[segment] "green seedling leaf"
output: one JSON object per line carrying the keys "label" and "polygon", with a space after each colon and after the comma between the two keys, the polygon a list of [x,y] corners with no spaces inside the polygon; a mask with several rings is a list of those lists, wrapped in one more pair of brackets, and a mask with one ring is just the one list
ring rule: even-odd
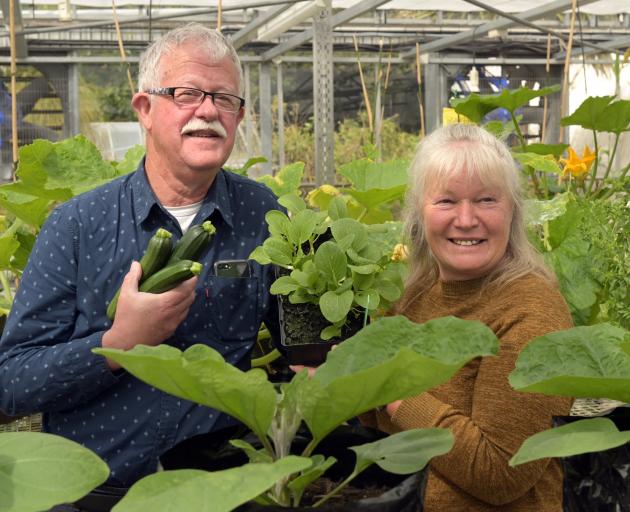
{"label": "green seedling leaf", "polygon": [[265,251],[262,246],[257,246],[247,258],[252,260],[256,261],[262,265],[266,265],[273,262],[272,261]]}
{"label": "green seedling leaf", "polygon": [[301,211],[306,209],[306,204],[299,194],[295,193],[290,193],[279,197],[278,202],[280,205],[285,207],[291,214],[295,214]]}
{"label": "green seedling leaf", "polygon": [[166,344],[153,347],[138,345],[128,351],[100,348],[92,350],[118,363],[133,375],[147,383],[168,393],[218,410],[236,418],[245,424],[261,439],[265,436],[270,425],[275,410],[277,396],[273,386],[267,379],[265,371],[258,369],[243,372],[225,361],[217,351],[205,345],[197,344],[183,352]]}
{"label": "green seedling leaf", "polygon": [[349,236],[352,236],[352,240],[351,247],[356,251],[361,251],[368,243],[368,234],[365,225],[353,219],[348,218],[345,218],[334,221],[331,225],[331,230],[335,240],[340,241]]}
{"label": "green seedling leaf", "polygon": [[263,493],[278,481],[292,474],[305,469],[311,465],[310,459],[299,457],[289,456],[270,464],[250,464],[237,468],[214,472],[208,472],[197,470],[182,470],[158,472],[144,478],[132,486],[124,498],[113,508],[113,512],[169,512],[185,509],[197,512],[229,512]]}
{"label": "green seedling leaf", "polygon": [[510,466],[515,466],[536,460],[552,457],[565,457],[587,453],[603,451],[620,446],[630,441],[630,431],[620,432],[612,420],[601,417],[580,420],[555,428],[538,433],[525,440],[517,452],[509,461]]}
{"label": "green seedling leaf", "polygon": [[303,265],[304,270],[293,270],[290,274],[294,281],[299,284],[299,286],[309,289],[313,287],[317,284],[318,274],[312,262],[306,262],[304,266]]}
{"label": "green seedling leaf", "polygon": [[272,456],[263,449],[257,449],[252,445],[244,440],[238,439],[233,439],[229,441],[231,445],[244,451],[248,457],[251,463],[273,463]]}
{"label": "green seedling leaf", "polygon": [[390,302],[394,302],[401,297],[403,289],[401,283],[397,285],[396,283],[388,279],[377,279],[373,286],[374,289],[378,292],[381,297]]}
{"label": "green seedling leaf", "polygon": [[303,384],[300,399],[300,410],[315,439],[320,440],[337,426],[350,418],[381,405],[418,394],[446,381],[469,360],[475,357],[494,354],[498,351],[498,340],[488,327],[479,322],[466,321],[452,317],[439,318],[423,324],[416,324],[401,316],[394,316],[380,319],[368,325],[328,354],[326,362],[320,366],[314,376]]}
{"label": "green seedling leaf", "polygon": [[341,282],[346,275],[347,265],[347,259],[345,254],[338,246],[335,242],[327,241],[322,244],[317,250],[314,257],[314,263],[316,267],[321,274],[327,281],[336,285]]}
{"label": "green seedling leaf", "polygon": [[290,221],[287,215],[280,211],[276,210],[271,210],[265,214],[265,219],[268,225],[269,231],[272,236],[288,236],[290,224]]}
{"label": "green seedling leaf", "polygon": [[403,475],[414,473],[424,468],[431,458],[448,453],[452,448],[454,441],[453,435],[448,429],[436,428],[426,428],[424,429],[412,429],[396,433],[374,442],[349,448],[356,453],[357,457],[354,472],[359,473],[374,463],[387,472]]}
{"label": "green seedling leaf", "polygon": [[523,165],[529,166],[536,171],[551,173],[559,173],[560,169],[555,159],[552,155],[541,155],[534,153],[528,152],[526,153],[513,153],[514,158]]}
{"label": "green seedling leaf", "polygon": [[275,264],[285,266],[290,265],[293,260],[293,246],[288,242],[279,238],[268,238],[263,243],[262,248],[269,259]]}
{"label": "green seedling leaf", "polygon": [[305,209],[298,212],[292,217],[288,232],[288,238],[291,243],[295,245],[300,245],[313,237],[317,225],[321,222],[321,218],[317,213],[312,210]]}
{"label": "green seedling leaf", "polygon": [[361,291],[356,292],[354,299],[357,304],[362,307],[368,310],[375,310],[379,307],[380,303],[380,296],[376,290],[372,289]]}
{"label": "green seedling leaf", "polygon": [[329,291],[323,294],[320,298],[319,304],[322,314],[329,322],[334,323],[344,320],[350,310],[354,298],[354,294],[352,290],[347,290],[339,294],[335,291]]}
{"label": "green seedling leaf", "polygon": [[545,335],[532,340],[523,350],[517,360],[515,370],[510,374],[509,383],[518,391],[577,397],[608,398],[630,403],[630,357],[622,348],[627,331],[608,324],[598,324],[591,326],[574,328]]}
{"label": "green seedling leaf", "polygon": [[78,500],[106,480],[109,474],[109,467],[97,455],[77,443],[51,434],[30,432],[8,432],[0,434],[0,511],[36,512],[49,509],[53,506]]}
{"label": "green seedling leaf", "polygon": [[287,295],[292,292],[298,289],[299,285],[291,276],[281,276],[275,281],[270,288],[270,293],[276,295]]}
{"label": "green seedling leaf", "polygon": [[366,265],[349,265],[349,268],[354,272],[361,274],[372,274],[381,270],[381,267],[375,264],[368,264]]}
{"label": "green seedling leaf", "polygon": [[333,457],[325,458],[323,455],[317,454],[312,456],[311,455],[312,466],[303,472],[297,477],[287,484],[289,489],[293,494],[295,502],[299,503],[304,491],[309,484],[316,480],[326,472],[337,460]]}
{"label": "green seedling leaf", "polygon": [[586,129],[593,130],[599,130],[599,126],[604,122],[604,113],[607,106],[614,100],[614,96],[588,96],[582,103],[571,115],[561,119],[561,126],[578,125]]}
{"label": "green seedling leaf", "polygon": [[347,206],[345,201],[342,196],[338,196],[333,198],[328,205],[328,215],[333,221],[348,217],[349,215]]}
{"label": "green seedling leaf", "polygon": [[264,175],[256,180],[268,186],[278,198],[287,194],[294,194],[299,191],[305,166],[304,162],[298,162],[287,165],[274,176]]}
{"label": "green seedling leaf", "polygon": [[329,340],[335,337],[340,336],[341,332],[341,326],[332,324],[326,327],[322,330],[320,334],[320,338],[325,341]]}

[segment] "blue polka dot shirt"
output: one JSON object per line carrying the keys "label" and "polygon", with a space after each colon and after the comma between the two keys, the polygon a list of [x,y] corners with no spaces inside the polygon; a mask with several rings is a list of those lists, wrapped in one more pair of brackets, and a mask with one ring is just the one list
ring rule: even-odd
{"label": "blue polka dot shirt", "polygon": [[[100,455],[109,464],[111,485],[126,486],[157,469],[159,455],[184,439],[232,424],[234,420],[213,410],[163,393],[124,372],[111,372],[102,356],[92,354],[92,348],[100,346],[103,333],[111,326],[105,311],[133,261],[140,259],[151,237],[160,226],[172,232],[174,242],[182,235],[178,224],[153,195],[142,162],[137,171],[79,196],[56,208],[50,215],[37,238],[0,341],[0,409],[13,416],[43,411],[45,430],[75,440]],[[266,186],[229,172],[220,171],[202,204],[193,225],[210,219],[218,230],[207,251],[198,259],[204,266],[189,315],[166,343],[183,350],[197,343],[205,343],[220,352],[227,361],[245,369],[262,320],[275,336],[278,330],[277,302],[268,292],[273,279],[271,269],[251,261],[251,277],[239,278],[214,276],[214,261],[245,258],[268,237],[265,212],[279,208],[275,197]]]}

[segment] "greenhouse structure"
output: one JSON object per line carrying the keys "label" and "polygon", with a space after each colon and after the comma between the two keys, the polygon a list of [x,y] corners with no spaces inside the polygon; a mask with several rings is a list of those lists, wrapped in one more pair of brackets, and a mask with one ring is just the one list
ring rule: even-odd
{"label": "greenhouse structure", "polygon": [[0,0],[0,512],[276,512],[284,510],[335,512],[630,512],[630,0]]}

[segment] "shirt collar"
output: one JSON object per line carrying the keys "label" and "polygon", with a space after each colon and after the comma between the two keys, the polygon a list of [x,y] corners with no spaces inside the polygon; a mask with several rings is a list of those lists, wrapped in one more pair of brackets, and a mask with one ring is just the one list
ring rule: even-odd
{"label": "shirt collar", "polygon": [[[233,211],[228,190],[229,175],[222,168],[218,173],[203,202],[199,212],[199,218],[208,219],[216,209],[230,227],[233,227]],[[145,160],[143,158],[133,176],[131,177],[130,182],[133,193],[133,200],[134,206],[139,222],[144,222],[149,216],[154,206],[162,209],[163,208],[156,197],[148,181],[145,168]]]}

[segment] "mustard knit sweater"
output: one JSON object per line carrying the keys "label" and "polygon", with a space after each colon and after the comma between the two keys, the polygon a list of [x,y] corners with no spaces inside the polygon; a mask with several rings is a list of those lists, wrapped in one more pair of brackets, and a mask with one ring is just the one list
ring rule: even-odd
{"label": "mustard knit sweater", "polygon": [[448,382],[418,396],[404,400],[392,419],[384,412],[364,414],[363,421],[391,433],[412,428],[439,427],[451,429],[456,442],[448,454],[432,459],[424,502],[424,512],[480,512],[491,511],[528,512],[562,512],[562,472],[559,459],[546,459],[510,468],[508,462],[524,440],[537,432],[550,428],[552,416],[568,414],[572,400],[568,398],[516,392],[508,384],[508,375],[513,370],[518,353],[533,338],[549,332],[570,328],[572,323],[568,307],[559,292],[542,278],[526,276],[498,290],[483,290],[481,280],[458,282],[439,282],[403,313],[410,319],[419,323],[450,314],[463,319],[480,320],[490,327],[500,340],[500,350],[498,356],[475,359],[465,366]]}

